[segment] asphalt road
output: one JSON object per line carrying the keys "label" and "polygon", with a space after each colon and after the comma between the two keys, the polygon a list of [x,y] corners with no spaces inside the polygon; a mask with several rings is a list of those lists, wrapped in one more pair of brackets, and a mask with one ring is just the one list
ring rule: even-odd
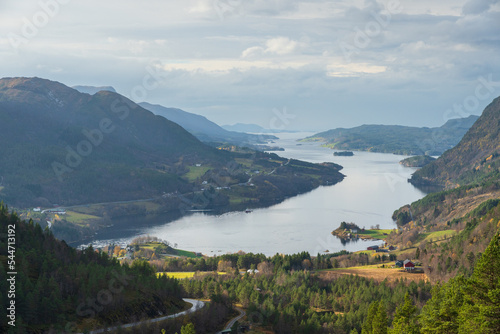
{"label": "asphalt road", "polygon": [[[246,314],[246,313],[243,309],[236,307],[235,307],[239,312],[240,314],[236,317],[231,320],[226,326],[224,329],[224,330],[228,330],[232,328],[236,321],[238,321],[243,318]],[[220,332],[216,333],[218,334],[222,333]]]}

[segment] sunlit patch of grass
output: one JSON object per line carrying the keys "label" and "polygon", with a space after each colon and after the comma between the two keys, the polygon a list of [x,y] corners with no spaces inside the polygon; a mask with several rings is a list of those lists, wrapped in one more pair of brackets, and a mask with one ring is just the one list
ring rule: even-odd
{"label": "sunlit patch of grass", "polygon": [[211,169],[211,167],[207,166],[198,166],[200,167],[194,166],[188,166],[189,171],[184,175],[190,182],[192,182],[204,175],[205,173]]}

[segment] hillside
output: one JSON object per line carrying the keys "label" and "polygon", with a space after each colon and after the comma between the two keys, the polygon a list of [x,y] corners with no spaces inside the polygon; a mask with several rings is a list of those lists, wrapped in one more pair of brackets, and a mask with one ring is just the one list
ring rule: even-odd
{"label": "hillside", "polygon": [[444,153],[439,159],[416,172],[412,177],[410,182],[416,185],[423,185],[430,184],[443,186],[447,188],[452,188],[458,185],[486,182],[490,180],[498,179],[500,174],[500,96],[486,107],[481,116],[464,136],[458,145],[452,149]]}
{"label": "hillside", "polygon": [[440,127],[434,128],[425,128],[391,125],[364,125],[352,128],[339,128],[319,133],[307,138],[302,141],[318,141],[325,142],[325,146],[338,150],[351,150],[390,153],[405,155],[440,155],[447,150],[455,146],[461,139],[467,131],[478,118],[477,116],[470,116],[466,118],[450,120]]}
{"label": "hillside", "polygon": [[103,90],[93,95],[83,94],[62,84],[38,78],[0,79],[0,157],[0,166],[3,188],[0,194],[1,199],[15,206],[87,203],[150,197],[155,194],[178,190],[190,190],[189,184],[181,178],[183,165],[209,162],[218,166],[229,161],[229,154],[207,147],[178,125],[140,107],[118,94]]}
{"label": "hillside", "polygon": [[173,122],[177,123],[200,140],[206,142],[214,142],[223,143],[228,142],[236,145],[261,144],[266,144],[269,140],[278,139],[274,136],[266,135],[256,135],[226,130],[203,116],[187,112],[183,110],[175,108],[169,108],[144,102],[139,104],[140,106],[154,113],[154,114],[162,116]]}
{"label": "hillside", "polygon": [[431,162],[436,160],[436,159],[430,156],[425,155],[423,156],[415,156],[404,159],[400,161],[400,164],[406,167],[416,167],[418,168],[423,167]]}
{"label": "hillside", "polygon": [[[166,313],[174,313],[185,308],[185,303],[181,300],[182,289],[178,281],[164,277],[158,279],[153,269],[143,261],[134,262],[131,266],[122,266],[114,259],[110,258],[104,253],[97,253],[91,248],[79,252],[56,239],[47,231],[43,231],[39,225],[19,220],[15,214],[9,214],[6,207],[0,202],[0,226],[2,235],[12,234],[15,239],[15,252],[7,252],[7,238],[0,238],[0,275],[1,305],[0,316],[4,319],[10,319],[7,315],[7,309],[11,301],[15,302],[15,333],[47,333],[51,328],[59,332],[80,332],[90,329],[102,327],[145,317],[156,317]],[[6,272],[15,272],[15,298],[7,298],[8,284]],[[14,332],[3,319],[0,323],[0,333]]]}
{"label": "hillside", "polygon": [[451,278],[458,274],[470,275],[478,254],[485,250],[491,239],[500,228],[500,178],[498,157],[500,141],[500,98],[497,98],[486,108],[481,116],[466,134],[456,147],[446,152],[436,160],[414,173],[410,182],[416,185],[438,185],[449,189],[429,194],[422,199],[395,211],[393,218],[403,230],[388,238],[388,242],[412,249],[417,258],[421,258],[426,265],[426,273],[434,280]]}
{"label": "hillside", "polygon": [[[100,91],[93,95],[81,93],[60,83],[37,78],[0,79],[0,187],[0,200],[19,209],[32,207],[52,208],[57,205],[65,207],[78,205],[82,209],[55,221],[53,233],[69,242],[75,242],[110,224],[110,219],[127,215],[171,213],[173,220],[193,209],[216,209],[220,212],[272,205],[290,197],[313,190],[321,185],[332,185],[342,180],[341,166],[333,164],[315,164],[281,158],[274,154],[257,152],[232,146],[233,152],[217,149],[204,144],[180,126],[141,107],[117,93]],[[45,225],[47,220],[58,219],[53,215],[32,212],[39,222]]]}

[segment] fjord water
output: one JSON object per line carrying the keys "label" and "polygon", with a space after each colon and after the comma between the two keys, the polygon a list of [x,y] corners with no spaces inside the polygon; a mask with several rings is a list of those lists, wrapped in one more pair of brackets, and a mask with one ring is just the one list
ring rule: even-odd
{"label": "fjord water", "polygon": [[[351,157],[335,157],[331,149],[323,147],[318,143],[297,143],[296,138],[303,138],[309,134],[295,134],[279,134],[280,140],[276,141],[276,145],[285,148],[285,152],[277,152],[280,156],[318,163],[325,162],[335,162],[345,168],[341,171],[346,177],[343,181],[333,186],[324,186],[305,194],[290,198],[279,204],[266,208],[254,210],[250,213],[240,212],[233,212],[221,215],[197,213],[164,224],[164,217],[148,217],[149,222],[156,221],[156,226],[135,230],[129,230],[129,237],[109,240],[113,228],[107,229],[105,235],[95,236],[101,240],[92,243],[96,245],[104,243],[124,244],[137,235],[151,235],[166,240],[182,249],[213,255],[242,250],[246,252],[263,253],[270,256],[279,253],[290,254],[305,251],[315,254],[326,251],[333,252],[343,250],[356,251],[381,242],[367,241],[352,242],[344,245],[336,238],[331,235],[331,231],[337,228],[342,221],[353,222],[362,227],[369,228],[378,224],[382,228],[392,228],[396,226],[391,217],[393,212],[401,206],[422,198],[425,194],[406,181],[416,169],[401,166],[398,162],[406,157],[397,155],[365,152],[357,152]],[[142,226],[140,217],[134,217],[137,221],[135,226]]]}

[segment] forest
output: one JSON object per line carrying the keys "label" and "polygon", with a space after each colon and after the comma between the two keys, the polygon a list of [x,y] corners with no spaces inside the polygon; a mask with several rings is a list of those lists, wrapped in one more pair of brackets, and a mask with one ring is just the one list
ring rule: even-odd
{"label": "forest", "polygon": [[[3,234],[9,225],[16,225],[17,248],[15,258],[17,268],[16,287],[16,327],[10,327],[2,321],[2,332],[15,333],[71,332],[156,317],[165,312],[174,313],[186,307],[181,297],[201,298],[210,301],[207,307],[191,315],[181,318],[138,327],[128,332],[141,333],[159,333],[163,329],[168,333],[187,332],[188,327],[196,333],[212,333],[221,329],[224,323],[234,315],[233,304],[243,305],[247,312],[246,322],[256,328],[281,333],[495,333],[500,330],[500,298],[500,236],[497,225],[487,232],[496,233],[489,245],[470,265],[473,269],[451,279],[435,284],[402,280],[378,282],[372,279],[349,275],[339,275],[329,279],[322,278],[318,272],[339,267],[375,261],[362,254],[349,254],[344,251],[335,254],[312,256],[307,252],[291,255],[231,254],[210,258],[172,258],[161,262],[137,260],[122,263],[90,248],[80,251],[73,249],[33,222],[23,222],[2,204],[0,208],[0,220]],[[470,235],[480,223],[474,226],[474,220],[498,221],[498,202],[493,202],[477,210],[465,231]],[[2,242],[0,289],[2,293],[2,318],[7,320],[7,269],[8,258],[6,242]],[[214,274],[196,275],[191,279],[179,280],[155,273],[159,271],[185,270],[213,271]],[[240,274],[240,269],[258,269],[255,273]],[[224,269],[225,275],[215,273]],[[125,328],[115,332],[126,333]]]}

